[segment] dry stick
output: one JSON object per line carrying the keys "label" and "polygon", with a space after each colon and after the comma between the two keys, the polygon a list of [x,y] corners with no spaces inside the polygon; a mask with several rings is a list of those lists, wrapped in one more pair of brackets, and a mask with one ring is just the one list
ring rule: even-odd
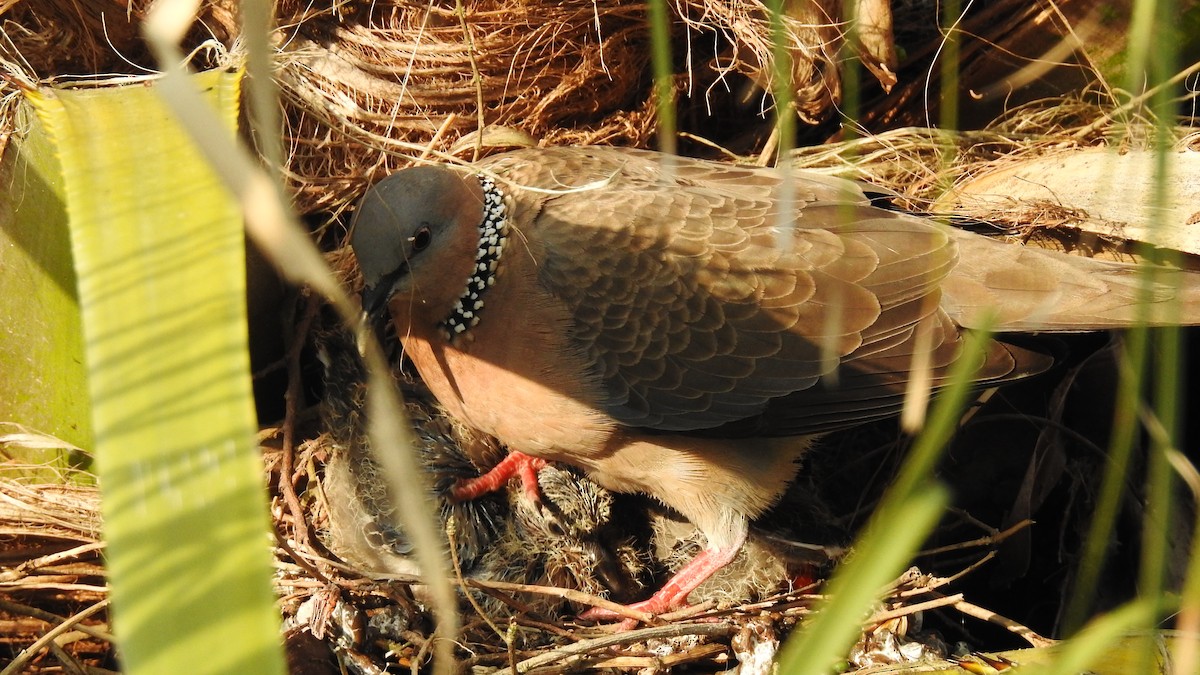
{"label": "dry stick", "polygon": [[996,551],[990,551],[978,560],[965,568],[948,577],[932,577],[928,584],[898,592],[897,597],[905,598],[933,592],[936,589],[954,582],[981,567],[996,556]]}
{"label": "dry stick", "polygon": [[50,554],[34,559],[26,561],[10,569],[0,572],[0,583],[17,581],[28,576],[34,570],[66,560],[76,558],[84,554],[105,548],[103,541],[85,544],[63,551]]}
{"label": "dry stick", "polygon": [[22,583],[16,586],[22,591],[27,592],[31,591],[54,590],[76,593],[92,593],[102,596],[106,594],[110,591],[110,587],[97,585],[73,583],[44,582],[42,583]]}
{"label": "dry stick", "polygon": [[482,589],[493,588],[501,590],[539,593],[601,608],[644,622],[651,622],[655,616],[647,612],[639,611],[609,600],[575,590],[552,587],[494,581],[489,581],[469,579],[465,581],[468,586]]}
{"label": "dry stick", "polygon": [[952,606],[964,614],[1002,627],[1024,639],[1034,647],[1045,647],[1057,644],[1057,640],[1044,637],[1025,626],[1015,621],[991,611],[961,599]]}
{"label": "dry stick", "polygon": [[621,656],[592,661],[587,664],[589,668],[594,669],[652,669],[656,672],[719,655],[729,651],[724,644],[704,644],[692,649],[679,653],[662,656]]}
{"label": "dry stick", "polygon": [[980,568],[997,556],[997,551],[990,551],[975,562],[951,576],[941,578],[937,584],[932,587],[938,587],[952,583],[964,577],[968,574]]}
{"label": "dry stick", "polygon": [[868,626],[882,624],[893,619],[911,615],[921,611],[932,609],[948,605],[953,605],[963,600],[964,596],[961,592],[951,596],[943,596],[923,602],[907,605],[890,610],[882,611],[874,614],[865,622]]}
{"label": "dry stick", "polygon": [[996,527],[977,518],[968,512],[959,508],[951,507],[948,511],[949,514],[953,515],[967,524],[975,527],[983,531],[994,534],[998,531]]}
{"label": "dry stick", "polygon": [[719,152],[727,159],[734,162],[742,161],[741,156],[711,140],[701,136],[685,131],[681,131],[677,134],[681,139],[690,140],[706,146]]}
{"label": "dry stick", "polygon": [[420,646],[414,655],[410,664],[410,669],[411,675],[420,675],[420,665],[430,651],[436,636],[432,635],[426,638],[422,637],[414,642],[419,642]]}
{"label": "dry stick", "polygon": [[[13,614],[26,615],[50,623],[60,623],[68,621],[66,617],[37,608],[16,602],[0,599],[0,610]],[[77,624],[74,629],[100,640],[112,643],[114,639],[113,635],[101,629],[83,624]]]}
{"label": "dry stick", "polygon": [[656,615],[659,620],[666,622],[671,622],[688,618],[702,614],[716,607],[716,601],[711,599],[694,605],[688,605],[679,609],[674,611]]}
{"label": "dry stick", "polygon": [[318,311],[318,304],[315,296],[309,296],[305,305],[305,312],[291,335],[285,335],[285,339],[292,338],[287,355],[287,373],[288,381],[285,397],[285,418],[282,427],[282,447],[280,473],[280,489],[292,518],[294,535],[298,544],[308,545],[308,530],[306,520],[293,483],[295,426],[298,403],[303,397],[300,362],[301,350],[306,342],[309,331]]}
{"label": "dry stick", "polygon": [[84,667],[61,646],[55,641],[51,641],[48,646],[51,652],[58,660],[65,671],[71,675],[87,675]]}
{"label": "dry stick", "polygon": [[532,619],[527,616],[514,616],[513,618],[517,624],[524,627],[531,628],[550,634],[577,642],[583,639],[571,631],[565,629],[554,624]]}
{"label": "dry stick", "polygon": [[476,97],[477,125],[478,133],[474,149],[473,161],[478,161],[482,152],[485,122],[484,115],[484,102],[482,85],[483,81],[476,58],[476,49],[473,37],[466,19],[465,10],[462,0],[455,0],[455,13],[460,23],[467,45],[467,50],[472,72],[472,83],[475,88]]}
{"label": "dry stick", "polygon": [[84,619],[106,608],[109,604],[109,599],[98,602],[66,619],[61,623],[53,628],[15,657],[5,669],[0,671],[0,675],[14,675],[22,670],[27,663],[44,648],[62,634],[75,627]]}
{"label": "dry stick", "polygon": [[[452,568],[459,584],[465,589],[466,581],[462,573],[460,560],[459,560],[456,540],[457,524],[456,520],[452,514],[447,520],[445,530],[449,545],[449,552]],[[503,640],[507,643],[510,650],[513,646],[511,640],[505,631],[501,631],[486,613],[470,592],[464,590],[464,594],[480,618]]]}
{"label": "dry stick", "polygon": [[323,585],[336,583],[303,556],[302,556],[289,544],[284,536],[276,530],[275,535],[276,544],[293,560],[294,564],[308,572],[311,576],[320,581]]}
{"label": "dry stick", "polygon": [[445,118],[417,159],[418,162],[426,161],[430,154],[434,150],[434,146],[441,140],[457,116],[457,113],[450,112]]}
{"label": "dry stick", "polygon": [[515,673],[523,673],[538,667],[551,664],[564,658],[581,655],[593,651],[634,642],[692,635],[711,637],[724,637],[734,634],[735,627],[729,624],[697,623],[658,626],[590,639],[540,654],[517,664]]}
{"label": "dry stick", "polygon": [[920,556],[929,556],[968,548],[993,545],[1001,543],[1021,530],[1031,526],[1035,522],[1030,519],[1024,519],[999,532],[972,540],[921,551],[916,554]]}
{"label": "dry stick", "polygon": [[[508,662],[508,654],[500,652],[479,652],[473,656],[459,661],[460,673],[468,673],[477,672],[480,667],[493,667],[485,672],[492,673],[505,672],[505,666]],[[523,658],[531,656],[538,652],[526,649],[516,652]]]}

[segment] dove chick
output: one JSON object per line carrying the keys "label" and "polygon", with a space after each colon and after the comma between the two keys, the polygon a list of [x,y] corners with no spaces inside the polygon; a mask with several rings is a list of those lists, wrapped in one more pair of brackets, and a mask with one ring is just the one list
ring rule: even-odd
{"label": "dove chick", "polygon": [[[431,478],[431,500],[444,527],[453,519],[456,558],[466,577],[579,590],[595,595],[627,598],[642,588],[646,554],[640,550],[631,534],[617,523],[612,494],[576,472],[550,464],[538,474],[542,499],[533,502],[523,490],[515,488],[466,502],[450,497],[452,487],[460,480],[477,477],[481,473],[463,451],[462,446],[482,444],[446,417],[415,382],[402,386],[407,413],[414,426],[420,463]],[[392,523],[396,503],[390,498],[379,467],[370,454],[365,425],[365,369],[348,332],[334,330],[323,337],[320,351],[326,374],[326,392],[321,412],[331,446],[323,479],[330,524],[324,538],[332,552],[366,573],[418,574],[408,537]],[[566,604],[551,596],[537,596],[524,604],[552,615],[569,609]],[[497,613],[502,605],[488,600],[484,605]]]}

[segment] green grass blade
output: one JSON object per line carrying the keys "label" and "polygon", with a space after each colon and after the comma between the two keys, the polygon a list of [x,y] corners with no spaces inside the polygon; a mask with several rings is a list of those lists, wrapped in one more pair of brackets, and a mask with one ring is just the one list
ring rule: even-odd
{"label": "green grass blade", "polygon": [[885,584],[901,572],[936,524],[950,497],[946,488],[931,481],[930,476],[936,462],[955,429],[971,387],[972,370],[989,339],[987,329],[969,334],[963,353],[951,374],[951,383],[940,393],[925,429],[917,439],[897,478],[884,497],[853,550],[853,556],[840,567],[823,592],[829,599],[818,608],[815,618],[800,629],[781,651],[779,659],[781,674],[790,675],[830,673],[836,661],[846,653],[860,633],[861,621]]}
{"label": "green grass blade", "polygon": [[[1074,636],[1058,645],[1051,660],[1047,663],[1020,669],[1021,675],[1031,675],[1093,672],[1089,669],[1103,667],[1103,672],[1122,673],[1150,673],[1163,671],[1148,669],[1149,663],[1144,662],[1135,668],[1143,651],[1156,648],[1153,639],[1137,640],[1129,638],[1129,634],[1153,623],[1156,617],[1159,602],[1144,598],[1103,614],[1084,627]],[[1124,663],[1116,667],[1115,662]]]}
{"label": "green grass blade", "polygon": [[[114,612],[114,625],[126,673],[283,673],[276,609],[270,583],[271,564],[261,463],[253,441],[255,425],[247,349],[243,233],[239,208],[157,97],[153,82],[139,81],[129,85],[41,90],[30,96],[59,150],[82,310]],[[200,87],[231,129],[236,123],[240,77],[237,73],[209,72],[196,76]]]}
{"label": "green grass blade", "polygon": [[648,7],[648,16],[651,34],[651,53],[658,124],[658,137],[659,151],[670,154],[677,154],[676,101],[674,87],[674,66],[672,62],[670,36],[670,14],[666,0],[650,0]]}
{"label": "green grass blade", "polygon": [[814,619],[800,628],[793,638],[782,649],[779,658],[779,672],[788,675],[817,675],[832,672],[837,661],[843,657],[860,634],[862,621],[886,584],[895,578],[909,563],[913,554],[936,524],[949,499],[948,491],[940,485],[935,485],[877,514],[866,534],[855,545],[853,557],[840,568],[825,590],[829,600],[821,605]]}
{"label": "green grass blade", "polygon": [[[1146,621],[1145,628],[1154,628],[1157,617],[1163,614],[1167,605],[1166,590],[1178,591],[1171,571],[1171,533],[1178,531],[1173,521],[1182,515],[1175,506],[1177,490],[1168,455],[1180,440],[1181,424],[1178,402],[1183,393],[1180,371],[1184,364],[1180,330],[1176,327],[1155,329],[1150,336],[1153,358],[1150,364],[1152,385],[1148,393],[1153,407],[1154,425],[1163,433],[1151,433],[1146,473],[1146,508],[1143,518],[1138,590],[1141,601],[1150,602],[1154,614]],[[1156,223],[1155,212],[1169,201],[1170,162],[1176,101],[1179,87],[1164,86],[1178,70],[1179,53],[1174,40],[1162,40],[1160,30],[1178,20],[1179,10],[1173,0],[1159,0],[1155,2],[1137,2],[1132,33],[1142,38],[1131,40],[1130,54],[1145,53],[1148,82],[1156,90],[1148,102],[1156,120],[1155,149],[1155,180],[1147,202],[1147,222]],[[1156,655],[1152,644],[1146,641],[1134,668],[1144,673],[1154,662]],[[1144,272],[1146,286],[1161,281],[1159,272],[1148,267]],[[1148,21],[1152,27],[1147,29],[1141,26]],[[1172,309],[1178,316],[1179,307]]]}
{"label": "green grass blade", "polygon": [[[793,78],[794,74],[794,67],[786,24],[786,3],[782,0],[768,0],[765,4],[768,11],[772,39],[771,70],[772,95],[775,107],[776,132],[778,139],[775,153],[777,158],[785,158],[796,145],[796,127],[797,117],[794,109],[795,97]],[[785,166],[786,162],[778,161],[779,166]]]}

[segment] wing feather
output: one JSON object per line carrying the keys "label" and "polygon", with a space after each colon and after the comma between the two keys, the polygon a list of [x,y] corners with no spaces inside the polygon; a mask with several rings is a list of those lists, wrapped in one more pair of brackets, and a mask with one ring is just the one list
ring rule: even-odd
{"label": "wing feather", "polygon": [[[538,281],[566,306],[572,319],[571,335],[607,396],[605,410],[623,424],[673,431],[722,428],[728,432],[800,433],[891,414],[898,408],[911,360],[912,335],[919,321],[935,326],[935,381],[958,355],[959,333],[939,307],[941,284],[957,262],[956,240],[936,225],[873,207],[853,182],[794,173],[785,186],[778,171],[676,158],[665,169],[658,154],[624,149],[568,148],[504,155],[488,167],[528,193],[526,236],[539,242]],[[1013,358],[997,351],[986,377],[1013,373]],[[838,388],[818,385],[837,368]],[[779,217],[785,203],[795,204],[795,213]],[[786,187],[792,199],[780,198]]]}

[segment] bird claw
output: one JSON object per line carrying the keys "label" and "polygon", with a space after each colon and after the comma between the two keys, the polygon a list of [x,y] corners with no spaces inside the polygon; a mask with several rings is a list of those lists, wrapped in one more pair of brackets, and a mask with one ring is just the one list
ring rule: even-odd
{"label": "bird claw", "polygon": [[[724,547],[705,549],[698,554],[686,565],[675,573],[664,586],[648,599],[627,606],[629,610],[656,615],[679,609],[686,606],[688,596],[717,570],[731,562],[745,542],[745,529],[735,535],[732,545]],[[581,615],[581,618],[596,621],[607,621],[618,619],[632,620],[625,615],[611,610],[594,607]]]}
{"label": "bird claw", "polygon": [[[625,608],[632,611],[653,615],[661,614],[686,606],[686,595],[681,597],[665,588],[645,600],[626,605]],[[616,611],[599,607],[593,607],[580,615],[581,619],[599,622],[607,621],[622,620],[621,626],[625,626],[626,623],[633,622],[635,626],[637,619]],[[626,629],[634,627],[629,625]]]}
{"label": "bird claw", "polygon": [[537,472],[547,465],[546,460],[515,451],[509,453],[502,461],[479,477],[458,482],[451,490],[451,497],[457,501],[465,501],[478,498],[485,494],[499,490],[513,477],[519,476],[526,494],[534,504],[540,503],[540,490],[537,479]]}

